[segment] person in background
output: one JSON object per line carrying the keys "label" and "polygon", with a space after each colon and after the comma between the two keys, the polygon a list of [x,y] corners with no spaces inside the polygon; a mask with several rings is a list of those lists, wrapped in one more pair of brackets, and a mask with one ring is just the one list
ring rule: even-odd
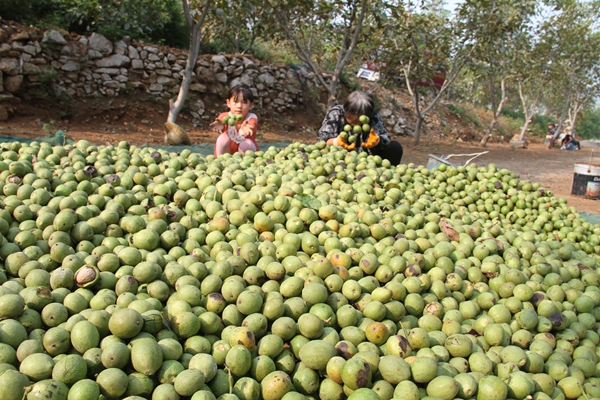
{"label": "person in background", "polygon": [[548,123],[548,130],[546,134],[545,143],[549,149],[551,148],[553,143],[554,137],[555,131],[556,133],[555,127],[553,123]]}
{"label": "person in background", "polygon": [[[317,136],[317,141],[323,141],[332,146],[341,146],[349,150],[365,151],[373,155],[378,155],[384,159],[389,160],[392,165],[400,164],[403,153],[402,145],[397,141],[392,140],[380,116],[375,110],[373,97],[368,93],[360,91],[355,91],[348,96],[343,105],[337,105],[331,108],[326,115]],[[371,130],[357,135],[356,142],[349,145],[340,135],[344,130],[345,125],[362,125],[360,119],[363,115],[369,118]]]}
{"label": "person in background", "polygon": [[579,150],[581,149],[579,141],[575,139],[573,134],[569,132],[564,137],[561,142],[561,150]]}
{"label": "person in background", "polygon": [[[214,155],[217,156],[226,153],[232,154],[238,151],[243,154],[248,150],[258,151],[259,149],[256,140],[258,125],[258,118],[255,114],[250,112],[254,104],[254,97],[252,92],[248,86],[244,85],[238,85],[230,89],[226,101],[229,111],[221,113],[210,126],[213,131],[221,133],[216,141],[214,149]],[[236,119],[234,125],[228,125],[224,123],[225,117],[232,117]]]}

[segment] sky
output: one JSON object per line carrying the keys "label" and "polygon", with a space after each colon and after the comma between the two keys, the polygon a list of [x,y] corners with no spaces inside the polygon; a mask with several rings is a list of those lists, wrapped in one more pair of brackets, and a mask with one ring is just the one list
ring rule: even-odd
{"label": "sky", "polygon": [[463,1],[461,0],[445,0],[445,4],[446,8],[452,11],[454,11],[455,7],[460,3]]}

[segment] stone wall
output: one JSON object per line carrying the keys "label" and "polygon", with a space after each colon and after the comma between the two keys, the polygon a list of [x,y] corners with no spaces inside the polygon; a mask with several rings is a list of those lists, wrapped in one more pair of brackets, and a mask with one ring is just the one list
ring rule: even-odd
{"label": "stone wall", "polygon": [[[3,21],[0,24],[0,121],[6,120],[21,102],[54,96],[70,99],[93,97],[114,97],[133,90],[137,90],[153,96],[169,99],[177,96],[187,60],[187,51],[144,44],[126,38],[113,43],[101,35],[94,33],[87,37],[50,30],[44,32]],[[205,114],[205,103],[201,100],[216,96],[223,99],[229,88],[241,83],[250,86],[256,98],[255,104],[262,109],[280,112],[295,109],[305,101],[303,94],[308,89],[320,89],[314,74],[304,69],[296,70],[285,64],[272,64],[264,63],[249,56],[203,55],[198,58],[190,91],[198,100],[189,105],[193,118],[198,121],[213,118]]]}

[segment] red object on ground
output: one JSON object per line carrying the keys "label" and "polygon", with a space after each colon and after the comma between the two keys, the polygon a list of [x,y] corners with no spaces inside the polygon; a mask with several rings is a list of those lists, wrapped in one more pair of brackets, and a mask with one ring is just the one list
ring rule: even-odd
{"label": "red object on ground", "polygon": [[436,90],[440,91],[446,79],[446,72],[445,68],[439,68],[436,74],[431,78],[422,78],[418,80],[416,86],[421,87],[425,87],[425,88],[433,86]]}

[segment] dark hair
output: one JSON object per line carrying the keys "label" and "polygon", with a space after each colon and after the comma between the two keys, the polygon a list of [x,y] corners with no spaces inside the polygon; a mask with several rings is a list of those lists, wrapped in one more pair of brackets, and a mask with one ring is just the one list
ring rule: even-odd
{"label": "dark hair", "polygon": [[253,103],[254,101],[254,96],[251,90],[247,85],[241,84],[231,88],[229,91],[227,99],[231,99],[232,98],[236,101],[237,101],[239,96],[241,95],[243,99],[249,101],[247,102]]}
{"label": "dark hair", "polygon": [[343,105],[344,112],[352,115],[357,116],[365,115],[370,118],[373,118],[375,112],[374,107],[374,101],[372,95],[368,93],[360,91],[355,91],[349,94]]}

